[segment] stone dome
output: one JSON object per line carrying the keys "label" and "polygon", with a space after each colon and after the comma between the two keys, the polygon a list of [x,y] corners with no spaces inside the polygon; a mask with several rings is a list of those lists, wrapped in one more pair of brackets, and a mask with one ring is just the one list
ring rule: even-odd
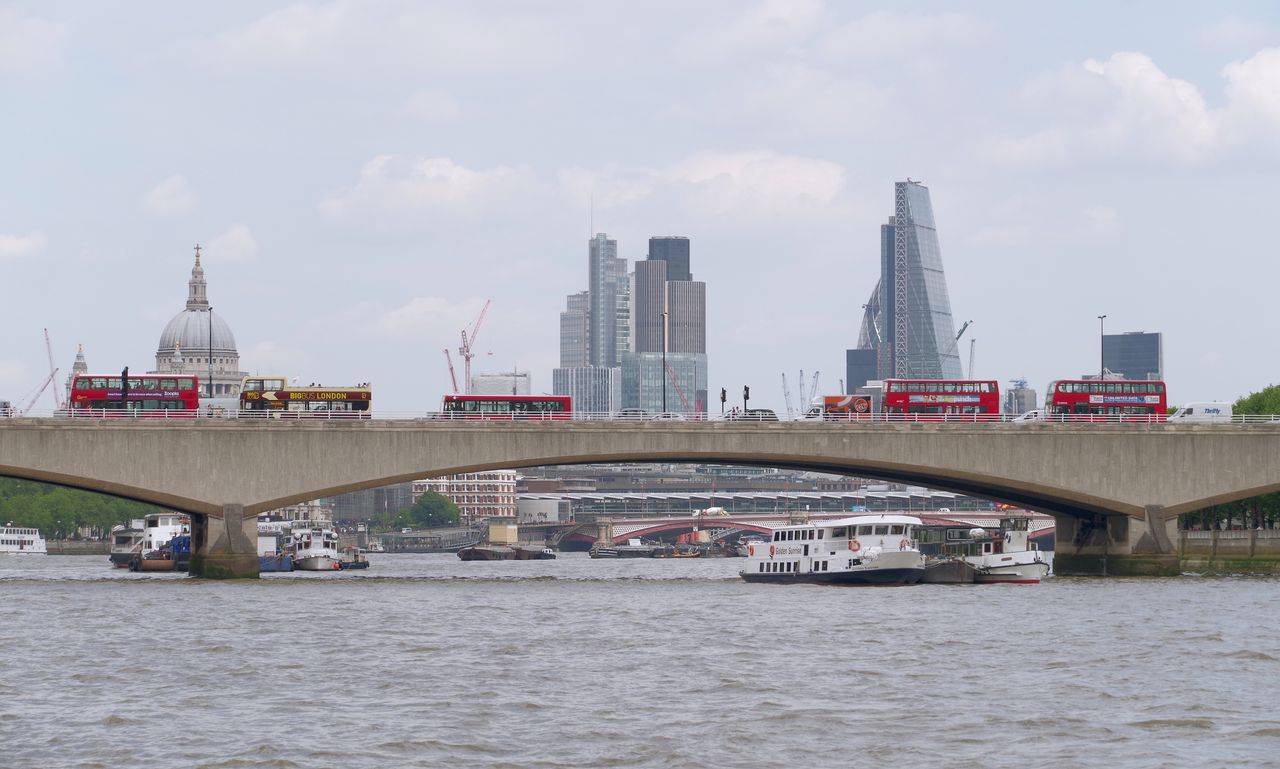
{"label": "stone dome", "polygon": [[178,346],[189,354],[207,353],[210,348],[210,333],[212,333],[212,349],[215,356],[222,355],[227,357],[238,356],[235,339],[229,326],[219,314],[209,309],[200,310],[186,309],[170,320],[161,334],[157,350],[157,356],[169,357],[177,353]]}

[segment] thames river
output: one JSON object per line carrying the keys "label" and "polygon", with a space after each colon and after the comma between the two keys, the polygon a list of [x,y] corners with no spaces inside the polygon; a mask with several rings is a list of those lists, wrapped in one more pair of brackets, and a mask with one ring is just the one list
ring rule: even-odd
{"label": "thames river", "polygon": [[450,555],[374,555],[368,572],[266,575],[260,582],[218,582],[110,570],[104,556],[1,559],[0,766],[9,769],[68,767],[974,767],[1271,767],[1280,763],[1280,580],[1251,578],[1049,579],[1037,586],[922,586],[882,588],[747,585],[736,577],[742,559],[594,561],[579,553],[553,561],[465,563]]}

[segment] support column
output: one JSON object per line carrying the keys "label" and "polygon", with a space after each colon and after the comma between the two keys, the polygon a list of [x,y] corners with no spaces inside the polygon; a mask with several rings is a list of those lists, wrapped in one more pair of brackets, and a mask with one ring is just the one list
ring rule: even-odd
{"label": "support column", "polygon": [[209,515],[193,516],[193,548],[189,572],[193,576],[215,579],[259,578],[259,567],[257,549],[257,516],[245,516],[242,504],[225,504],[220,517]]}
{"label": "support column", "polygon": [[1180,558],[1173,543],[1173,535],[1176,531],[1176,520],[1166,520],[1161,506],[1147,506],[1141,519],[1120,515],[1085,514],[1078,516],[1056,514],[1057,531],[1053,570],[1055,574],[1065,576],[1178,576],[1181,572]]}

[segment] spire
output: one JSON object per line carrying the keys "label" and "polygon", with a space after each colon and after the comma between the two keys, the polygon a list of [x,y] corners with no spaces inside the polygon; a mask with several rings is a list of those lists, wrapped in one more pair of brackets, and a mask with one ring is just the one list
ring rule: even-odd
{"label": "spire", "polygon": [[207,287],[200,259],[201,247],[198,243],[195,247],[195,260],[189,283],[189,295],[186,305],[187,309],[204,310],[209,308],[207,297]]}

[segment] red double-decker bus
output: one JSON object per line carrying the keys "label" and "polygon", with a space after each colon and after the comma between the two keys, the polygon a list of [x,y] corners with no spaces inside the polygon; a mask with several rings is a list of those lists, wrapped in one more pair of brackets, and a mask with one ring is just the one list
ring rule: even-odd
{"label": "red double-decker bus", "polygon": [[445,395],[441,409],[446,418],[459,419],[503,419],[526,420],[571,419],[571,400],[569,396],[549,395],[528,396],[524,395]]}
{"label": "red double-decker bus", "polygon": [[1076,421],[1164,421],[1167,416],[1167,404],[1165,382],[1156,380],[1059,380],[1050,383],[1046,398],[1046,411],[1048,418]]}
{"label": "red double-decker bus", "polygon": [[998,383],[993,380],[925,380],[885,379],[881,411],[891,420],[918,421],[991,421],[1000,419],[1000,399]]}
{"label": "red double-decker bus", "polygon": [[121,376],[97,375],[78,375],[73,378],[69,403],[69,413],[73,416],[115,416],[194,417],[199,409],[199,382],[196,376],[170,375],[129,376],[127,380],[127,392]]}

